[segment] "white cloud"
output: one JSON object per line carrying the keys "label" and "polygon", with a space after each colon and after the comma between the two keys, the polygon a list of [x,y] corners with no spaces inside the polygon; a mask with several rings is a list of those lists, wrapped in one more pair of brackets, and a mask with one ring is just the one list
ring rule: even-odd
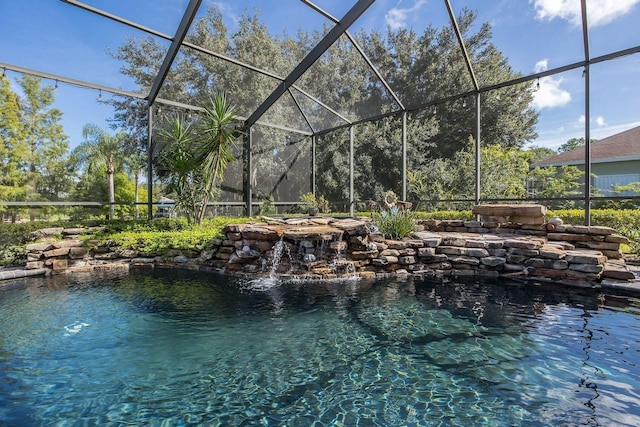
{"label": "white cloud", "polygon": [[[539,109],[559,107],[565,105],[571,101],[571,96],[569,92],[561,88],[561,85],[564,79],[562,77],[549,76],[538,79],[539,88],[533,94],[533,106]],[[544,59],[537,62],[535,66],[535,71],[536,73],[544,71],[548,68],[548,59]]]}
{"label": "white cloud", "polygon": [[[607,126],[605,120],[602,116],[598,116],[594,119],[592,119],[591,123],[595,122],[595,124],[599,127],[603,127]],[[574,127],[576,128],[580,128],[585,126],[586,120],[584,115],[580,115],[580,116],[575,126]]]}
{"label": "white cloud", "polygon": [[[533,3],[539,20],[552,20],[556,18],[567,20],[572,24],[576,26],[581,26],[582,20],[580,1],[576,0],[528,0]],[[587,8],[588,24],[593,27],[610,23],[617,18],[630,12],[636,4],[640,3],[640,0],[594,0],[587,3]]]}
{"label": "white cloud", "polygon": [[230,21],[226,23],[232,28],[237,28],[239,24],[241,18],[239,13],[237,13],[232,3],[226,2],[214,1],[209,3],[212,5],[218,7],[224,19]]}
{"label": "white cloud", "polygon": [[544,59],[539,61],[535,64],[534,71],[537,73],[544,71],[548,69],[548,59]]}
{"label": "white cloud", "polygon": [[427,0],[414,0],[413,6],[406,8],[401,8],[399,7],[402,0],[400,0],[396,6],[388,11],[385,15],[385,20],[387,25],[392,29],[397,29],[406,27],[407,21],[411,16],[414,13],[420,10],[427,2]]}

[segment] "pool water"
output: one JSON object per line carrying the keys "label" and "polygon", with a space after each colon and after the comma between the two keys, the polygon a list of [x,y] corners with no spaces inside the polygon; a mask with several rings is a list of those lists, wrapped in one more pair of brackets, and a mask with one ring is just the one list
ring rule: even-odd
{"label": "pool water", "polygon": [[459,426],[640,425],[640,302],[632,297],[605,295],[592,291],[506,283],[469,283],[417,281],[262,283],[184,271],[159,271],[119,275],[58,277],[17,282],[0,290],[0,425],[161,425],[414,426]]}

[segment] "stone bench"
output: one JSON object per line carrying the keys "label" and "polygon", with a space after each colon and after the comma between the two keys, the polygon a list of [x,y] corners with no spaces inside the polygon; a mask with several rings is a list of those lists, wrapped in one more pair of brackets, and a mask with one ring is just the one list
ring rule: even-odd
{"label": "stone bench", "polygon": [[480,215],[482,222],[489,222],[504,223],[509,222],[530,225],[540,225],[544,224],[547,210],[545,206],[537,204],[493,204],[491,205],[476,205],[471,212],[476,215]]}

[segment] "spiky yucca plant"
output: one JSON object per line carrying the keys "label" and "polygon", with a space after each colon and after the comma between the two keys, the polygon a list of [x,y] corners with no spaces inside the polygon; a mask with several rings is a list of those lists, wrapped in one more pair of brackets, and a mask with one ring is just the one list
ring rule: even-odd
{"label": "spiky yucca plant", "polygon": [[235,127],[238,123],[235,114],[235,108],[227,100],[225,94],[217,94],[211,100],[210,105],[204,106],[204,112],[193,125],[181,114],[175,116],[159,133],[165,145],[160,157],[161,163],[160,173],[168,178],[178,198],[177,203],[198,226],[202,224],[208,204],[215,196],[219,183],[223,179],[225,169],[234,159],[232,149],[240,133]]}
{"label": "spiky yucca plant", "polygon": [[415,216],[411,211],[405,210],[399,210],[397,206],[394,206],[387,210],[383,210],[376,219],[375,222],[378,229],[387,238],[396,239],[400,239],[409,235],[415,231]]}

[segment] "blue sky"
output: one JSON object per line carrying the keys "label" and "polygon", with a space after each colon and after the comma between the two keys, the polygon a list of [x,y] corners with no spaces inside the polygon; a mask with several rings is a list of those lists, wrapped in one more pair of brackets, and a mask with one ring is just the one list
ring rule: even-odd
{"label": "blue sky", "polygon": [[[120,64],[108,55],[131,36],[142,36],[140,32],[57,0],[0,0],[0,28],[4,29],[0,45],[0,62],[33,69],[126,90],[136,90],[131,81],[119,73]],[[495,44],[507,57],[513,69],[525,75],[579,61],[584,58],[579,0],[451,0],[452,7],[458,12],[465,7],[479,11],[479,21],[492,23]],[[591,66],[591,137],[600,138],[640,125],[640,54]],[[540,80],[540,90],[534,93],[534,107],[540,111],[539,138],[531,144],[555,149],[570,138],[584,136],[584,81],[581,68]],[[590,28],[589,36],[591,57],[640,45],[640,0],[587,0]],[[420,33],[428,23],[439,26],[448,24],[447,13],[442,0],[377,0],[354,25],[353,32],[361,28],[413,28]],[[216,2],[223,12],[232,31],[237,18],[245,9],[257,9],[272,33],[295,33],[298,28],[317,29],[329,22],[299,0],[237,0]],[[174,34],[188,0],[85,0],[87,4],[170,35]],[[98,91],[59,84],[56,106],[64,112],[63,125],[73,147],[82,141],[81,129],[87,123],[95,123],[105,128],[112,113],[110,107],[97,103]],[[314,0],[315,4],[340,19],[354,2],[345,0]],[[204,0],[202,10],[213,1]],[[10,78],[18,77],[17,73],[7,72]]]}

